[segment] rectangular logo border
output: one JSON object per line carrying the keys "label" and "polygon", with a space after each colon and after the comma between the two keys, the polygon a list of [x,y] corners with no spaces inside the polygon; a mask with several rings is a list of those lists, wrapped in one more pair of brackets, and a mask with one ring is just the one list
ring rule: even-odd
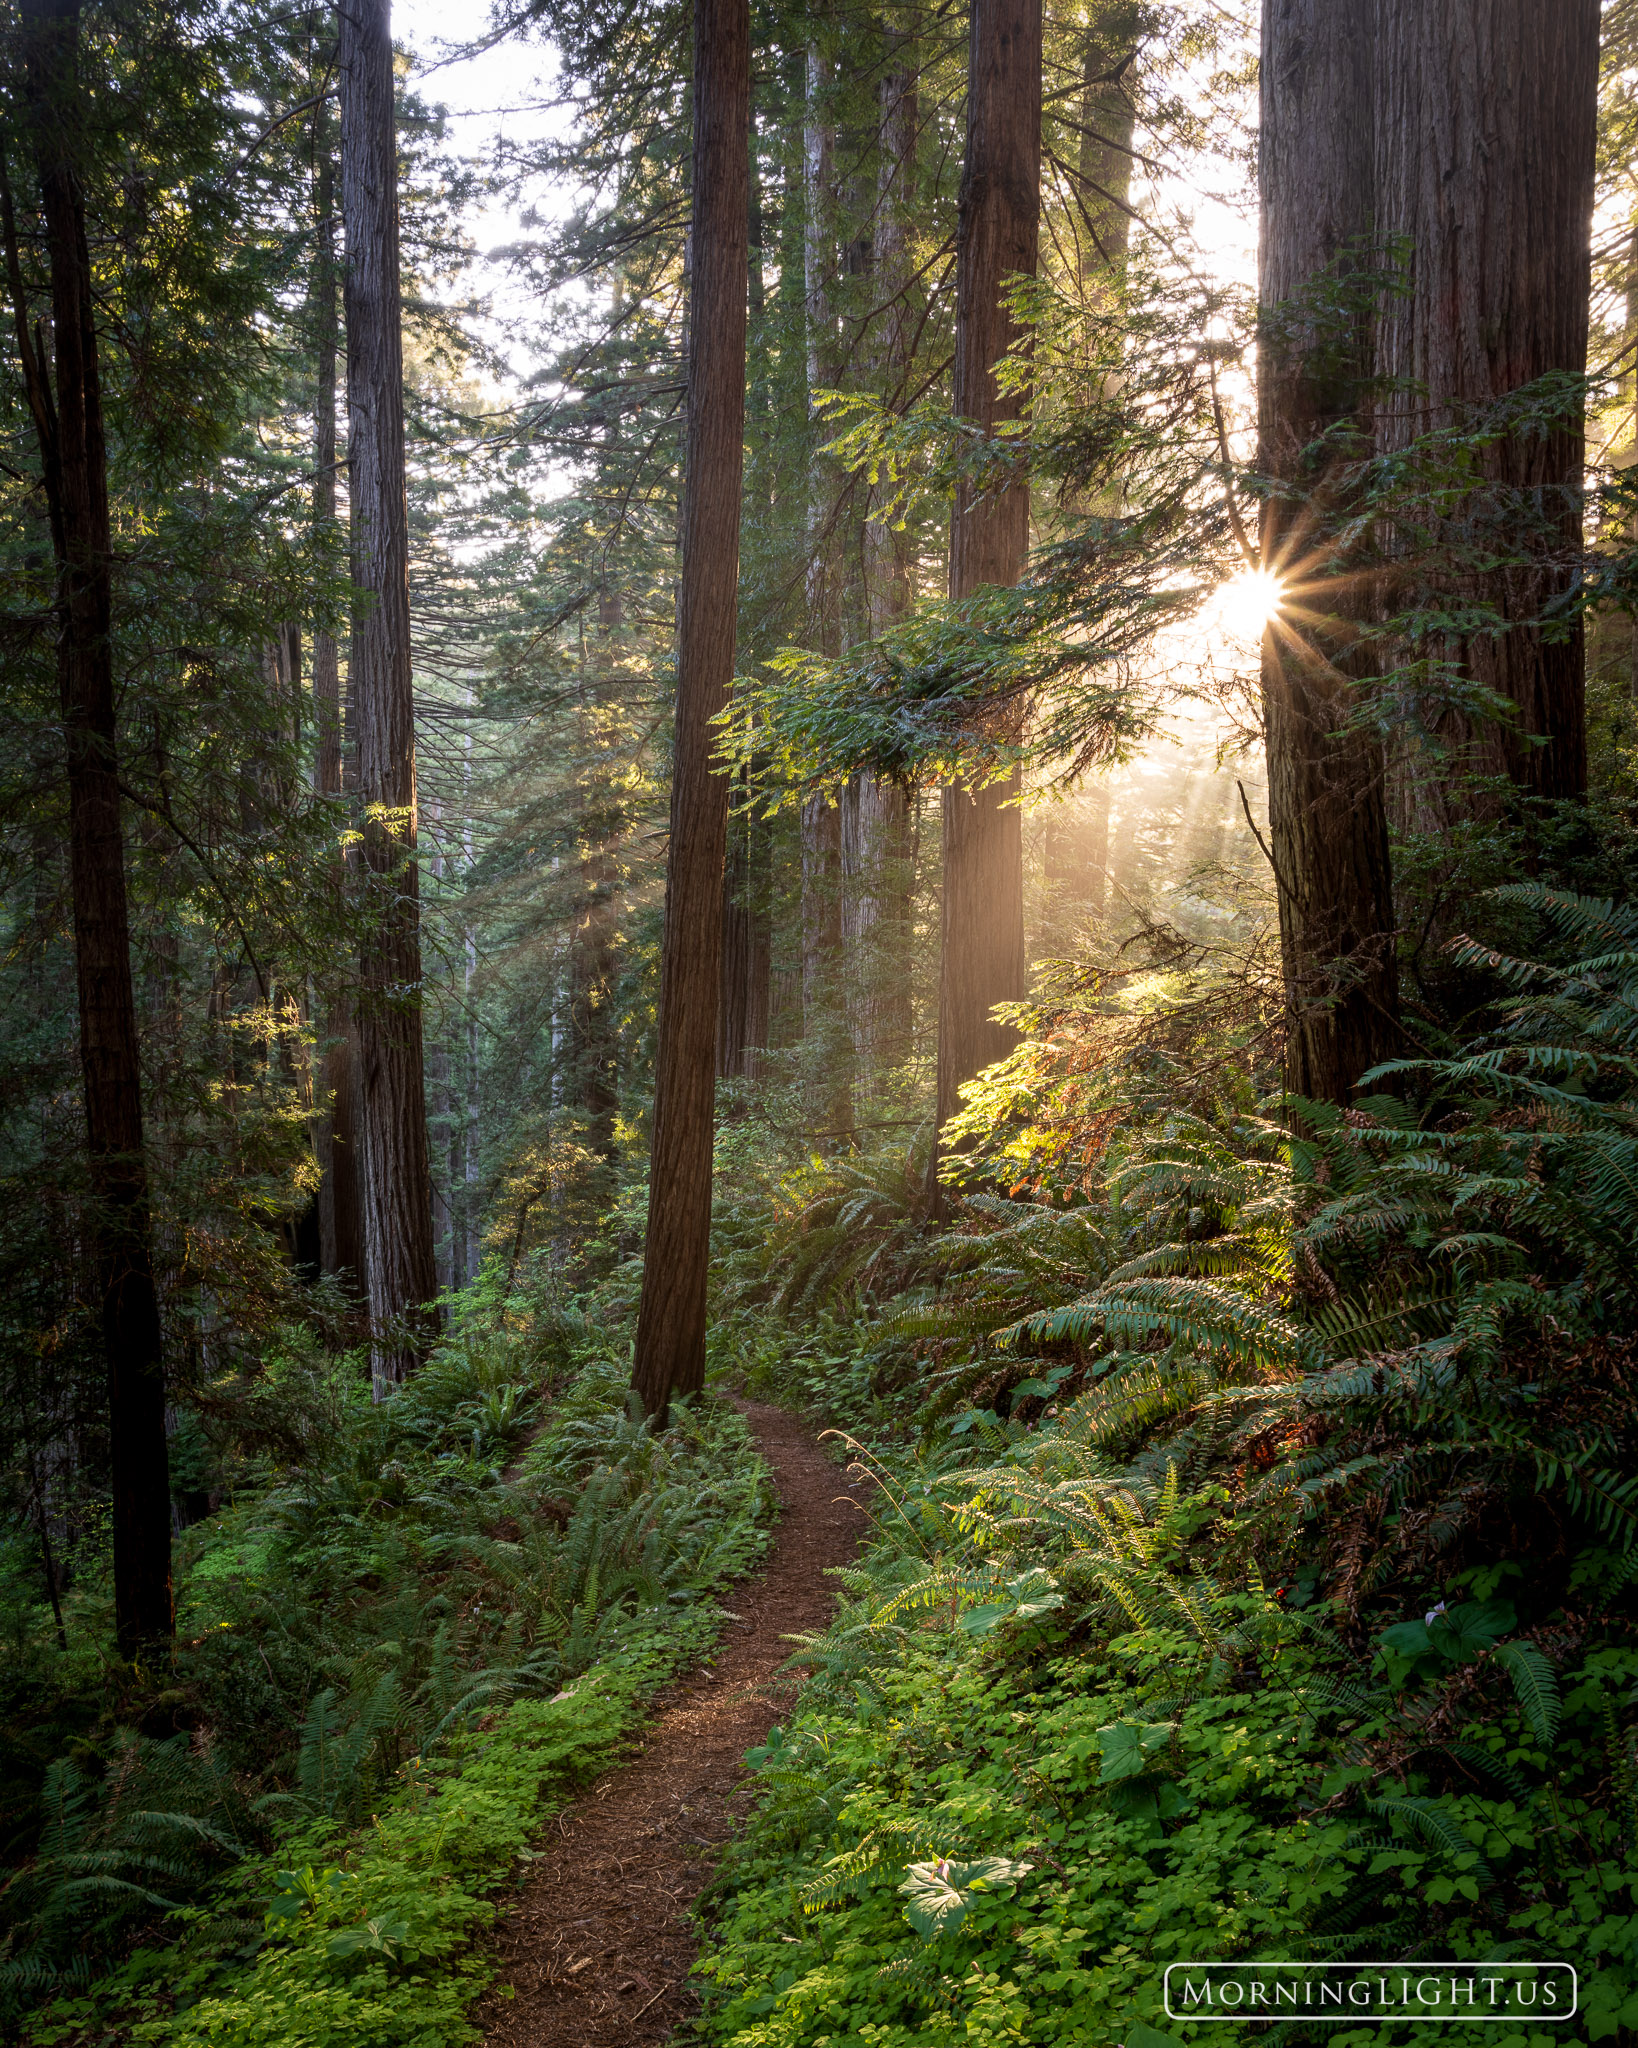
{"label": "rectangular logo border", "polygon": [[[1278,2014],[1264,2010],[1233,2012],[1176,2011],[1172,2008],[1171,1979],[1174,1970],[1224,1971],[1299,1970],[1310,1973],[1339,1970],[1385,1974],[1394,1970],[1428,1975],[1435,1970],[1476,1974],[1488,1966],[1481,1963],[1339,1962],[1174,1962],[1166,1965],[1163,1975],[1163,2006],[1166,2018],[1206,2024],[1264,2024],[1277,2017],[1287,2020],[1349,2024],[1349,2013],[1285,2012]],[[1354,2024],[1519,2024],[1524,2019],[1549,2025],[1576,2017],[1579,2010],[1579,1977],[1576,1965],[1554,1960],[1533,1963],[1505,1962],[1489,1966],[1496,1969],[1509,1967],[1545,1971],[1567,1971],[1571,1978],[1572,2003],[1566,2013],[1543,2014],[1452,2012],[1448,2013],[1358,2012]]]}

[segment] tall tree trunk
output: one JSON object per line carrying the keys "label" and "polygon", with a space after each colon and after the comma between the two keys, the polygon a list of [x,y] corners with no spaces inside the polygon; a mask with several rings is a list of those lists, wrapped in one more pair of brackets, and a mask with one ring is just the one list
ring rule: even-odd
{"label": "tall tree trunk", "polygon": [[[426,1047],[429,1156],[441,1144],[442,1155],[437,1167],[430,1170],[435,1271],[440,1294],[458,1284],[451,1180],[449,1176],[453,1104],[446,1016]],[[428,798],[427,811],[431,851],[428,866],[436,901],[442,897],[446,866],[442,834],[442,804],[435,798]]]}
{"label": "tall tree trunk", "polygon": [[1317,439],[1353,421],[1356,441],[1368,430],[1369,305],[1359,303],[1352,342],[1339,348],[1331,303],[1344,294],[1372,225],[1373,0],[1265,0],[1262,35],[1260,148],[1262,344],[1259,361],[1260,472],[1292,487],[1263,500],[1261,560],[1285,580],[1282,613],[1263,634],[1262,685],[1271,844],[1279,909],[1287,1019],[1287,1085],[1312,1100],[1346,1104],[1361,1073],[1392,1051],[1397,1033],[1397,962],[1382,749],[1369,733],[1349,731],[1355,697],[1358,584],[1336,574],[1331,540],[1348,511],[1333,482],[1344,463],[1333,453],[1328,470],[1311,452]]}
{"label": "tall tree trunk", "polygon": [[[850,973],[854,1064],[858,1080],[868,1093],[879,1075],[907,1059],[911,1040],[910,913],[908,894],[909,811],[906,791],[890,781],[863,772],[851,779],[842,796],[840,827],[843,889],[842,950]],[[880,312],[874,353],[876,377],[887,404],[904,403],[913,354],[916,315],[911,301],[919,107],[915,46],[910,30],[892,16],[883,22],[887,56],[878,88],[878,166],[871,265]],[[914,539],[906,525],[876,517],[865,528],[865,557],[869,630],[878,636],[908,615],[915,599]]]}
{"label": "tall tree trunk", "polygon": [[[771,953],[766,884],[768,829],[748,802],[754,777],[746,768],[740,775],[740,810],[730,816],[724,874],[722,977],[717,1056],[718,1078],[755,1078],[758,1053],[768,1045]],[[768,356],[764,259],[764,219],[754,134],[748,172],[748,404],[754,409],[748,440],[752,461],[746,492],[770,526],[774,517],[776,469]]]}
{"label": "tall tree trunk", "polygon": [[366,1291],[372,1328],[372,1370],[378,1396],[413,1369],[433,1325],[423,1310],[436,1291],[424,1078],[417,859],[416,767],[409,608],[396,144],[389,0],[350,0],[340,11],[339,67],[342,97],[342,188],[347,250],[346,302],[350,492],[355,514],[355,610],[350,679],[358,723],[358,789],[362,808],[367,935],[361,948],[357,1020]]}
{"label": "tall tree trunk", "polygon": [[[999,392],[993,370],[1017,334],[1003,295],[1008,277],[1036,274],[1039,229],[1042,27],[1041,0],[975,0],[971,10],[966,145],[958,213],[958,270],[953,411],[986,433],[1019,415],[1019,399]],[[952,784],[943,790],[943,891],[937,1094],[939,1128],[960,1108],[960,1086],[1013,1048],[1017,1034],[990,1016],[996,1004],[1021,1000],[1027,992],[1019,774],[976,791]],[[1028,556],[1030,484],[1021,472],[1007,488],[978,495],[969,481],[958,481],[951,537],[950,596],[959,601],[984,586],[1016,584]],[[939,1206],[934,1145],[934,1203]]]}
{"label": "tall tree trunk", "polygon": [[1135,117],[1133,70],[1145,23],[1138,0],[1105,0],[1091,9],[1083,48],[1077,160],[1078,268],[1083,297],[1093,303],[1106,296],[1110,279],[1119,273],[1128,254]]}
{"label": "tall tree trunk", "polygon": [[729,795],[728,777],[713,763],[714,719],[728,701],[734,666],[745,399],[748,162],[750,101],[748,0],[695,0],[692,256],[678,627],[677,696],[647,1233],[632,1382],[649,1414],[663,1416],[674,1393],[693,1393],[703,1385],[710,1230],[716,1039],[720,991],[722,887]]}
{"label": "tall tree trunk", "polygon": [[906,790],[889,780],[863,771],[852,777],[841,795],[839,826],[843,892],[841,946],[850,981],[854,1065],[857,1085],[866,1099],[876,1092],[880,1076],[909,1057],[911,1034],[910,988],[909,811]]}
{"label": "tall tree trunk", "polygon": [[108,1390],[116,1638],[128,1658],[174,1633],[170,1557],[171,1520],[161,1323],[152,1262],[150,1208],[142,1122],[142,1076],[129,943],[111,637],[111,537],[92,276],[75,139],[84,110],[78,68],[79,0],[24,0],[26,83],[50,272],[55,391],[31,341],[10,194],[5,194],[6,255],[24,378],[39,443],[57,572],[57,660],[69,798],[70,865],[82,1076],[89,1153],[91,1220]]}
{"label": "tall tree trunk", "polygon": [[[805,319],[811,433],[807,581],[808,634],[813,647],[833,656],[841,649],[842,574],[836,512],[840,481],[833,462],[821,452],[825,429],[810,394],[836,385],[840,372],[836,316],[831,292],[836,272],[835,143],[829,101],[833,81],[828,59],[814,46],[807,55],[804,131],[804,253]],[[841,941],[843,886],[838,803],[827,794],[806,799],[801,810],[802,905],[802,1037],[813,1063],[813,1112],[828,1126],[850,1129],[851,1107],[843,1005]]]}
{"label": "tall tree trunk", "polygon": [[[724,877],[723,973],[718,1046],[718,1077],[753,1079],[757,1071],[757,1053],[768,1045],[771,962],[770,930],[766,894],[768,826],[746,807],[730,818]],[[749,771],[742,771],[741,797],[748,792],[752,779]]]}
{"label": "tall tree trunk", "polygon": [[[618,1025],[616,996],[619,968],[618,931],[622,878],[618,850],[626,819],[620,792],[599,776],[585,793],[586,830],[580,861],[580,907],[570,939],[568,988],[571,1059],[577,1100],[587,1119],[589,1144],[610,1167],[617,1157],[615,1120],[618,1108]],[[598,638],[603,662],[613,662],[623,621],[623,598],[618,586],[601,591],[598,606]],[[598,734],[589,714],[595,691],[589,695],[585,741],[594,746]]]}
{"label": "tall tree trunk", "polygon": [[[363,1257],[357,1168],[356,1103],[356,1040],[351,1004],[343,998],[329,1002],[322,1023],[315,1152],[321,1172],[319,1195],[320,1263],[325,1273],[349,1275],[356,1286],[363,1281]],[[316,178],[316,242],[312,286],[312,320],[315,373],[313,517],[318,533],[327,537],[334,529],[337,510],[336,384],[339,334],[333,143],[330,125],[322,107],[315,122]],[[337,640],[327,628],[315,628],[313,639],[313,685],[315,736],[314,789],[333,806],[339,828],[344,782],[344,737]],[[346,890],[345,862],[336,855],[331,884],[339,902]]]}
{"label": "tall tree trunk", "polygon": [[[1379,326],[1377,370],[1390,392],[1377,408],[1378,447],[1390,453],[1423,432],[1453,424],[1549,372],[1585,369],[1599,57],[1599,0],[1441,0],[1380,0],[1375,140],[1377,229],[1409,241],[1410,291],[1386,307]],[[1456,786],[1453,769],[1506,778],[1526,797],[1563,798],[1583,793],[1587,777],[1582,631],[1579,623],[1550,641],[1530,622],[1500,634],[1450,639],[1437,652],[1467,677],[1501,694],[1516,708],[1516,730],[1446,712],[1433,733],[1441,753],[1395,777],[1397,823],[1443,833],[1475,812],[1473,796]],[[1535,494],[1552,532],[1541,540],[1556,562],[1472,576],[1469,593],[1511,621],[1529,621],[1570,584],[1581,535],[1582,433],[1579,419],[1552,435],[1516,434],[1498,443],[1482,461],[1486,480],[1514,492]]]}
{"label": "tall tree trunk", "polygon": [[618,974],[617,907],[621,881],[619,864],[610,846],[599,844],[582,856],[580,907],[570,941],[569,974],[569,1012],[572,1068],[578,1103],[586,1118],[590,1148],[611,1165],[616,1156],[615,1121],[618,1105],[618,1056],[616,986]]}
{"label": "tall tree trunk", "polygon": [[[466,1024],[466,1104],[461,1150],[464,1184],[462,1209],[463,1273],[465,1281],[476,1280],[483,1260],[479,1201],[481,1156],[480,1133],[481,1099],[480,1043],[476,1003],[478,965],[475,921],[469,909],[463,923],[463,989]],[[475,855],[471,792],[472,737],[470,715],[462,737],[463,851],[466,888],[470,888]]]}
{"label": "tall tree trunk", "polygon": [[[1145,20],[1136,0],[1097,0],[1090,9],[1083,46],[1075,179],[1077,267],[1082,304],[1092,319],[1106,314],[1119,303],[1119,285],[1130,246],[1130,209],[1135,123],[1134,71]],[[1049,907],[1062,934],[1065,919],[1103,913],[1107,882],[1109,792],[1105,782],[1083,787],[1079,800],[1056,807],[1046,820],[1044,855]],[[1102,509],[1117,510],[1117,493]]]}
{"label": "tall tree trunk", "polygon": [[[1625,291],[1625,316],[1623,348],[1629,367],[1622,372],[1621,401],[1627,413],[1626,457],[1628,466],[1638,462],[1638,358],[1633,354],[1638,347],[1638,212],[1630,220]],[[1628,695],[1638,702],[1638,616],[1631,616],[1625,622],[1628,634]],[[1638,520],[1629,519],[1628,532],[1638,538]]]}

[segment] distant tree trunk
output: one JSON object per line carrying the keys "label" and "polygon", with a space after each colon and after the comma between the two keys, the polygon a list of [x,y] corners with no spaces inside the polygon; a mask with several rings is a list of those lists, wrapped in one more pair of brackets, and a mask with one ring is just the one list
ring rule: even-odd
{"label": "distant tree trunk", "polygon": [[[771,949],[766,880],[769,829],[748,801],[754,780],[751,769],[740,771],[740,807],[730,816],[724,869],[722,976],[717,1055],[718,1078],[753,1079],[757,1073],[757,1054],[767,1046],[770,1016]],[[747,436],[754,458],[746,496],[770,524],[775,512],[775,453],[770,432],[772,408],[768,365],[764,249],[765,225],[754,139],[748,171],[748,400],[754,407],[753,431]]]}
{"label": "distant tree trunk", "polygon": [[24,0],[26,83],[50,271],[55,390],[31,340],[10,194],[5,195],[6,254],[20,358],[39,445],[57,572],[57,659],[69,798],[70,865],[82,1076],[90,1170],[90,1213],[108,1388],[116,1639],[128,1658],[174,1633],[170,1557],[171,1518],[161,1323],[152,1263],[149,1196],[142,1123],[142,1075],[129,944],[111,637],[111,536],[92,274],[75,140],[85,107],[77,73],[79,0]]}
{"label": "distant tree trunk", "polygon": [[586,1117],[588,1144],[604,1161],[612,1163],[616,1156],[615,1121],[618,1105],[618,1056],[616,986],[618,974],[617,907],[621,881],[619,863],[610,847],[600,845],[582,857],[580,906],[570,940],[569,993],[571,1053],[579,1105]]}
{"label": "distant tree trunk", "polygon": [[843,892],[841,948],[853,993],[853,1052],[857,1083],[867,1099],[875,1090],[880,1076],[909,1057],[911,1034],[910,990],[909,811],[906,790],[889,780],[862,771],[851,778],[842,794],[839,821]]}
{"label": "distant tree trunk", "polygon": [[[624,826],[624,809],[618,790],[598,777],[585,792],[585,842],[579,859],[579,905],[569,943],[568,980],[570,1054],[576,1097],[586,1118],[590,1147],[609,1166],[616,1159],[616,1118],[618,1107],[618,1015],[616,1001],[619,968],[618,931],[622,878],[618,849]],[[617,586],[602,591],[598,605],[598,638],[604,660],[613,662],[624,620],[623,598]],[[596,731],[588,718],[587,741],[595,747]]]}
{"label": "distant tree trunk", "polygon": [[[482,1262],[480,1198],[481,1145],[480,1140],[481,1096],[480,1044],[476,1001],[478,964],[475,922],[469,910],[463,924],[463,990],[466,1021],[467,1090],[461,1151],[464,1176],[462,1227],[464,1253],[463,1273],[467,1282],[477,1278]],[[462,738],[463,782],[463,852],[468,888],[474,863],[474,837],[471,800],[471,732],[469,723]]]}
{"label": "distant tree trunk", "polygon": [[[723,972],[718,1047],[718,1077],[755,1078],[758,1054],[768,1043],[771,968],[770,928],[766,902],[767,824],[747,808],[730,817],[724,880]],[[749,771],[742,771],[741,795],[751,787]]]}
{"label": "distant tree trunk", "polygon": [[[816,48],[809,48],[804,123],[804,243],[805,321],[811,433],[807,583],[809,644],[826,655],[840,653],[842,595],[836,511],[840,482],[833,462],[821,452],[826,429],[810,394],[838,382],[837,329],[832,290],[835,274],[835,146],[829,102],[832,82],[829,60]],[[838,1110],[838,1088],[846,1090],[845,1060],[839,1060],[842,1024],[840,819],[834,798],[818,794],[806,800],[801,811],[803,1038],[818,1068],[814,1113],[828,1122]]]}
{"label": "distant tree trunk", "polygon": [[416,829],[416,769],[409,610],[396,144],[389,0],[351,0],[339,10],[342,108],[342,194],[347,246],[346,302],[350,492],[355,513],[355,613],[351,662],[367,905],[357,1015],[366,1289],[372,1329],[372,1370],[378,1396],[413,1369],[432,1327],[422,1308],[436,1292],[424,1078]]}
{"label": "distant tree trunk", "polygon": [[1123,266],[1130,246],[1130,207],[1135,119],[1132,73],[1144,27],[1143,10],[1136,0],[1107,0],[1091,9],[1083,51],[1083,83],[1080,103],[1076,187],[1080,282],[1084,298],[1094,301],[1106,295],[1108,282]]}
{"label": "distant tree trunk", "polygon": [[806,359],[811,437],[806,588],[809,632],[814,648],[831,655],[840,651],[840,620],[832,513],[838,481],[833,464],[820,452],[825,430],[811,395],[818,389],[833,387],[838,380],[836,319],[833,305],[835,184],[834,145],[828,102],[831,86],[830,63],[816,48],[807,53],[803,143],[803,245]]}
{"label": "distant tree trunk", "polygon": [[[1076,116],[1079,128],[1075,178],[1077,269],[1082,303],[1093,318],[1118,305],[1118,287],[1130,246],[1130,210],[1135,122],[1134,69],[1145,20],[1137,0],[1104,0],[1090,9],[1082,52],[1082,88]],[[1063,918],[1102,914],[1107,898],[1109,791],[1104,783],[1082,788],[1080,799],[1056,808],[1046,819],[1044,854],[1049,908]]]}
{"label": "distant tree trunk", "polygon": [[[1017,335],[1003,295],[1008,277],[1036,274],[1039,231],[1042,22],[1040,0],[975,0],[971,10],[966,145],[958,212],[958,269],[953,411],[988,433],[1019,414],[1018,399],[997,389],[994,367]],[[952,784],[943,790],[943,893],[937,1097],[939,1128],[960,1108],[960,1086],[1013,1048],[1017,1034],[990,1017],[995,1004],[1021,1000],[1027,992],[1019,775],[976,791]],[[1022,473],[1005,489],[978,496],[968,481],[958,481],[951,539],[950,596],[959,601],[985,585],[1015,585],[1028,557],[1030,485]],[[938,1205],[935,1144],[934,1203]]]}
{"label": "distant tree trunk", "polygon": [[1397,962],[1382,749],[1371,735],[1346,729],[1357,707],[1349,679],[1360,674],[1356,623],[1364,598],[1330,560],[1331,537],[1348,511],[1327,472],[1310,452],[1319,436],[1353,421],[1357,436],[1368,432],[1369,306],[1359,306],[1353,346],[1337,349],[1332,311],[1306,312],[1302,295],[1344,293],[1372,224],[1373,0],[1267,0],[1263,11],[1259,172],[1262,216],[1260,296],[1266,322],[1259,359],[1260,471],[1291,485],[1290,495],[1264,498],[1260,558],[1285,580],[1284,610],[1263,634],[1262,681],[1271,846],[1279,908],[1287,1020],[1287,1086],[1310,1099],[1346,1104],[1361,1073],[1393,1050],[1397,1035]]}
{"label": "distant tree trunk", "polygon": [[[1376,413],[1378,446],[1389,453],[1425,431],[1448,425],[1550,372],[1585,369],[1599,58],[1599,0],[1440,0],[1380,0],[1376,110],[1376,227],[1410,244],[1410,293],[1386,306],[1379,325],[1377,372],[1394,383]],[[1474,813],[1472,796],[1453,786],[1453,768],[1507,778],[1525,797],[1564,798],[1584,793],[1587,777],[1582,630],[1579,624],[1551,642],[1531,623],[1430,649],[1516,706],[1516,732],[1446,712],[1436,729],[1441,755],[1395,778],[1394,803],[1400,825],[1442,833]],[[1528,621],[1571,582],[1581,535],[1583,436],[1578,422],[1552,435],[1514,435],[1490,449],[1483,466],[1489,481],[1537,498],[1554,533],[1542,539],[1552,563],[1475,576],[1471,593],[1510,620]]]}
{"label": "distant tree trunk", "polygon": [[[809,642],[821,653],[837,655],[842,645],[842,579],[836,510],[841,483],[832,460],[821,452],[826,429],[810,394],[839,380],[837,321],[831,293],[837,267],[835,145],[829,102],[832,83],[830,61],[816,48],[809,48],[804,123],[804,252],[805,320],[811,434],[807,584]],[[841,949],[843,888],[839,808],[833,796],[809,796],[801,811],[802,907],[802,1035],[813,1062],[813,1114],[839,1134],[851,1128],[850,1050],[846,1037]]]}
{"label": "distant tree trunk", "polygon": [[695,1392],[703,1385],[710,1229],[716,1037],[720,994],[722,887],[729,795],[728,777],[713,763],[714,719],[728,701],[734,666],[745,399],[748,163],[750,117],[749,0],[695,0],[692,258],[678,625],[677,696],[647,1233],[632,1382],[648,1413],[664,1417],[673,1394]]}
{"label": "distant tree trunk", "polygon": [[1107,783],[1093,781],[1048,819],[1044,849],[1045,878],[1051,908],[1058,918],[1100,916],[1106,907],[1108,881],[1110,798]]}
{"label": "distant tree trunk", "polygon": [[[438,1162],[429,1168],[435,1270],[440,1294],[459,1284],[450,1168],[453,1104],[447,1019],[442,1019],[426,1045],[429,1158]],[[428,798],[427,814],[431,851],[428,866],[437,899],[441,897],[446,868],[442,831],[443,819],[442,804],[435,798]]]}
{"label": "distant tree trunk", "polygon": [[[868,1093],[880,1074],[907,1059],[911,1040],[910,913],[908,894],[909,812],[904,788],[867,772],[854,776],[842,795],[840,827],[843,892],[842,948],[854,993],[851,1022],[856,1076]],[[883,395],[889,405],[905,402],[915,337],[912,242],[917,204],[916,161],[919,109],[915,48],[909,29],[890,18],[884,25],[887,61],[878,87],[878,172],[871,265],[880,312],[874,364]],[[878,636],[909,614],[915,595],[914,536],[905,526],[875,519],[866,528],[867,606],[870,632]]]}
{"label": "distant tree trunk", "polygon": [[[1622,345],[1629,364],[1622,377],[1622,401],[1627,414],[1626,454],[1628,466],[1638,463],[1638,358],[1633,355],[1638,346],[1638,213],[1630,221],[1625,289],[1625,328]],[[1628,638],[1628,695],[1638,702],[1638,616],[1626,619]],[[1638,520],[1629,520],[1628,533],[1638,538]]]}
{"label": "distant tree trunk", "polygon": [[[355,1123],[357,1051],[351,1004],[344,999],[331,1002],[321,1023],[320,1106],[315,1128],[315,1152],[321,1172],[319,1195],[320,1263],[325,1273],[350,1275],[355,1286],[362,1284],[363,1272]],[[315,122],[316,178],[316,245],[312,282],[312,319],[316,380],[314,422],[314,523],[321,536],[333,532],[337,509],[336,383],[339,333],[333,146],[330,124],[322,108]],[[315,628],[313,639],[313,684],[315,735],[314,792],[331,802],[339,823],[343,785],[344,739],[337,640],[327,628]],[[331,883],[339,901],[346,889],[345,862],[337,854]]]}

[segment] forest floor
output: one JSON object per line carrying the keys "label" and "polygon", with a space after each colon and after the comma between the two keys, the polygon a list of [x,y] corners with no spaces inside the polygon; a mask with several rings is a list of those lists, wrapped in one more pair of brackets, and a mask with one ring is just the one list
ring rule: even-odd
{"label": "forest floor", "polygon": [[798,1419],[769,1405],[740,1402],[773,1477],[781,1513],[768,1563],[729,1594],[731,1618],[713,1664],[664,1696],[636,1754],[555,1818],[533,1855],[521,1895],[497,1926],[498,1981],[476,2013],[488,2048],[643,2048],[663,2042],[697,2007],[688,1975],[698,1949],[691,1914],[748,1802],[750,1787],[743,1756],[787,1709],[801,1681],[780,1669],[792,1652],[791,1635],[825,1626],[836,1598],[825,1571],[852,1559],[868,1527],[862,1508],[865,1482],[850,1481]]}

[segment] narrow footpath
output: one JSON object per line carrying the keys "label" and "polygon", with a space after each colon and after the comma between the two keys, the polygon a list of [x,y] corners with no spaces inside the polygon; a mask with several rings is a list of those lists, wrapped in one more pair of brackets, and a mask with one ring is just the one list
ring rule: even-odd
{"label": "narrow footpath", "polygon": [[779,1409],[740,1402],[771,1472],[782,1510],[768,1562],[757,1575],[728,1590],[723,1603],[732,1613],[712,1669],[685,1680],[664,1697],[638,1752],[552,1822],[523,1892],[496,1929],[499,1977],[516,1995],[488,1994],[476,2013],[488,2048],[643,2048],[662,2043],[697,2007],[687,1976],[697,1951],[689,1910],[713,1875],[719,1854],[749,1802],[749,1783],[742,1757],[788,1709],[796,1684],[778,1671],[791,1652],[790,1635],[824,1626],[836,1596],[825,1570],[851,1560],[867,1527],[861,1507],[866,1491],[826,1456],[804,1424]]}

